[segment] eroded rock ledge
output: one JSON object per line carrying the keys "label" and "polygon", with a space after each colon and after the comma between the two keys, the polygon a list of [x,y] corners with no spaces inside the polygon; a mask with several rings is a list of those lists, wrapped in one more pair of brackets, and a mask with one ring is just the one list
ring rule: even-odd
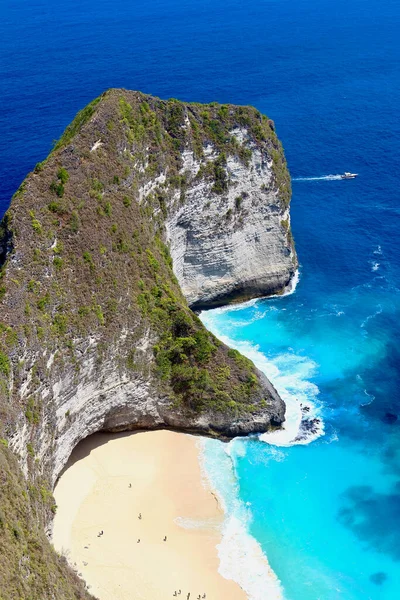
{"label": "eroded rock ledge", "polygon": [[[16,463],[7,445],[17,457],[27,481],[26,528],[13,538],[10,523],[3,552],[17,548],[20,556],[30,534],[43,546],[42,527],[51,520],[51,488],[75,445],[83,438],[99,430],[171,428],[227,438],[279,427],[284,419],[284,404],[271,384],[251,362],[216,339],[189,308],[207,307],[235,300],[281,292],[293,276],[297,263],[290,230],[290,179],[273,123],[253,108],[214,104],[204,105],[167,101],[127,90],[109,90],[78,114],[48,158],[34,169],[17,192],[1,225],[0,240],[1,281],[0,372],[0,447],[7,464],[8,496],[20,475],[13,473]],[[38,598],[53,598],[40,575],[33,588]],[[17,581],[18,597],[26,597],[24,580]],[[57,598],[71,598],[60,583]],[[31,573],[35,570],[31,553],[25,557]],[[0,590],[5,600],[14,596],[6,588]],[[10,522],[19,518],[10,507]]]}

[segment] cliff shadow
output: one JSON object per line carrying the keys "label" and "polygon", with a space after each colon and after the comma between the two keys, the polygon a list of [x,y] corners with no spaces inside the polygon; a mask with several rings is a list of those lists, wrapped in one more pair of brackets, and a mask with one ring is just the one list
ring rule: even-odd
{"label": "cliff shadow", "polygon": [[92,451],[101,446],[105,445],[111,441],[120,438],[135,435],[141,431],[128,431],[116,433],[112,433],[100,431],[90,435],[81,441],[75,446],[70,455],[67,462],[57,478],[57,482],[67,470],[75,464],[88,457]]}

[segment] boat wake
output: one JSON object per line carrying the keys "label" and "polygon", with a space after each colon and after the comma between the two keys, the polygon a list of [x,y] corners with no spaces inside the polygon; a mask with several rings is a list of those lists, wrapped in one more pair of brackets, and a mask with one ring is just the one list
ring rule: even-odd
{"label": "boat wake", "polygon": [[292,181],[325,181],[340,180],[343,178],[341,174],[337,174],[335,175],[331,174],[331,175],[322,176],[314,177],[298,177],[292,178]]}

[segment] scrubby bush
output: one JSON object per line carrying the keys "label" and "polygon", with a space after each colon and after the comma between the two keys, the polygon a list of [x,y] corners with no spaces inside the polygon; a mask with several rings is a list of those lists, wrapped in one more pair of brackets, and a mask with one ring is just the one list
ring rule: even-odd
{"label": "scrubby bush", "polygon": [[67,183],[67,182],[69,178],[69,174],[67,170],[65,168],[61,167],[60,167],[57,173],[57,176],[61,183],[63,184]]}
{"label": "scrubby bush", "polygon": [[214,173],[214,184],[212,188],[212,191],[218,194],[222,194],[228,190],[228,178],[226,170],[226,156],[223,151],[213,163]]}
{"label": "scrubby bush", "polygon": [[6,376],[10,375],[10,362],[8,357],[4,352],[0,351],[0,373]]}

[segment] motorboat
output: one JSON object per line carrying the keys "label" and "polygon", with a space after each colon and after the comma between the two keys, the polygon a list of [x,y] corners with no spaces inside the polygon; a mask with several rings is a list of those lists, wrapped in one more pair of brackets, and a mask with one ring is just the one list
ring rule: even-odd
{"label": "motorboat", "polygon": [[346,172],[340,176],[342,177],[340,178],[345,179],[353,179],[357,177],[358,175],[358,174],[347,172]]}

